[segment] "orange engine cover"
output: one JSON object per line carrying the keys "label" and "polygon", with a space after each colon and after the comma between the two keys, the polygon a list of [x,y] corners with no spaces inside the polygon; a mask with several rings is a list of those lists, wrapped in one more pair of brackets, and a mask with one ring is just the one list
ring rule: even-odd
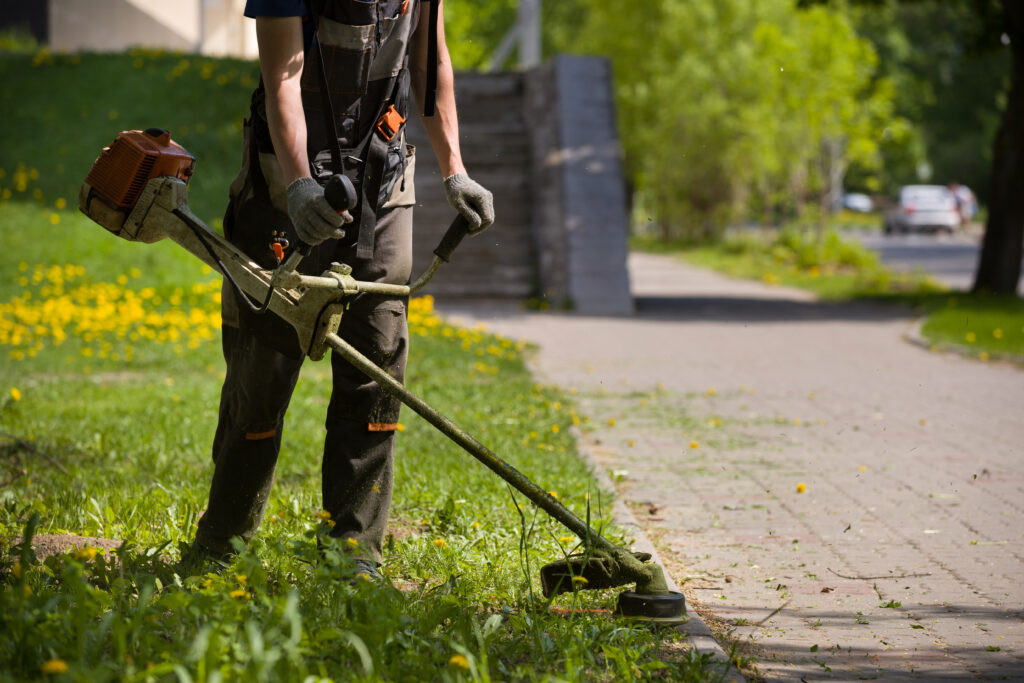
{"label": "orange engine cover", "polygon": [[169,176],[178,178],[187,183],[194,171],[195,160],[185,149],[172,140],[168,131],[158,128],[150,128],[145,131],[122,131],[109,147],[105,147],[94,163],[85,182],[108,203],[123,210],[129,210],[133,208],[147,182],[154,177]]}

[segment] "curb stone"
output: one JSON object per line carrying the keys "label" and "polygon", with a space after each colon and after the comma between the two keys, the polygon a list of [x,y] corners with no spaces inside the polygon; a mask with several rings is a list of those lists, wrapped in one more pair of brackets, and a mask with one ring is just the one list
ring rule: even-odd
{"label": "curb stone", "polygon": [[[687,642],[701,655],[710,654],[713,662],[721,665],[720,676],[717,680],[729,683],[746,683],[746,679],[737,670],[726,653],[714,638],[710,629],[701,618],[697,611],[687,606],[687,622],[674,627],[680,633],[686,636]],[[632,545],[635,550],[650,553],[653,561],[662,568],[670,591],[681,592],[663,563],[655,546],[646,536],[640,524],[620,495],[616,495],[611,506],[612,517],[619,526],[629,530],[636,540]],[[576,440],[578,453],[588,466],[600,487],[610,492],[616,492],[616,488],[605,470],[598,462],[594,455],[589,441],[579,428],[574,426],[570,430]]]}

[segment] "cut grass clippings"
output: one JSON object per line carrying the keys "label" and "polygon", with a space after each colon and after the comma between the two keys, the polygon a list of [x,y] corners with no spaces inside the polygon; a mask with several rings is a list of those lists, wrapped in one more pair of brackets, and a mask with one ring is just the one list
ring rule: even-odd
{"label": "cut grass clippings", "polygon": [[951,292],[925,273],[894,273],[883,266],[875,253],[831,230],[825,231],[819,240],[814,231],[782,230],[747,230],[730,233],[718,242],[694,244],[664,243],[649,237],[634,237],[630,246],[640,250],[676,255],[693,264],[710,268],[734,277],[759,280],[770,285],[784,285],[808,290],[827,300],[838,301],[865,298],[913,307],[924,316],[920,334],[935,348],[951,348],[982,360],[1002,358],[1018,362],[1024,359],[1024,301],[1018,297]]}
{"label": "cut grass clippings", "polygon": [[[318,554],[316,541],[331,524],[320,508],[320,459],[331,383],[329,363],[307,363],[291,403],[274,485],[259,535],[225,571],[191,576],[176,564],[205,505],[212,468],[209,456],[224,368],[219,347],[219,284],[215,275],[170,241],[149,245],[122,242],[74,211],[74,196],[96,153],[122,129],[164,124],[199,158],[189,200],[204,219],[218,215],[238,158],[238,128],[256,72],[255,63],[138,50],[119,55],[55,55],[44,50],[28,55],[0,54],[6,96],[19,103],[0,131],[0,230],[10,265],[0,273],[0,628],[0,681],[64,676],[71,680],[592,680],[707,680],[708,664],[695,654],[666,656],[677,634],[612,619],[615,590],[558,597],[554,614],[539,596],[537,569],[577,547],[578,539],[535,509],[484,467],[406,409],[396,455],[395,492],[381,587],[356,579],[345,547]],[[626,540],[608,525],[608,506],[576,454],[569,426],[579,420],[568,397],[534,382],[523,364],[521,344],[480,331],[453,327],[435,315],[429,298],[411,302],[409,386],[581,515],[589,513],[616,543]],[[85,536],[125,542],[118,552],[88,547],[39,558],[18,537],[35,534]]]}

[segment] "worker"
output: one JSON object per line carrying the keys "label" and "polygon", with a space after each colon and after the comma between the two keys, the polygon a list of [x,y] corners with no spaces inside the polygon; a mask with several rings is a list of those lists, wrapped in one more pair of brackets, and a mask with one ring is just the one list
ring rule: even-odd
{"label": "worker", "polygon": [[[260,264],[272,268],[280,256],[271,245],[294,249],[298,241],[316,246],[300,265],[300,271],[319,275],[334,261],[350,265],[357,280],[407,285],[411,277],[414,149],[404,141],[412,90],[440,171],[449,203],[466,218],[471,236],[487,228],[494,220],[492,194],[468,176],[460,154],[452,68],[444,36],[442,0],[331,0],[248,0],[244,14],[255,19],[261,76],[244,129],[245,147],[241,172],[231,186],[224,234]],[[197,538],[187,554],[193,558],[228,560],[235,538],[247,543],[255,533],[266,506],[281,443],[285,413],[304,357],[290,328],[274,316],[255,314],[232,288],[224,286],[222,346],[227,366],[213,448],[214,471],[207,508],[198,523]],[[332,526],[329,534],[351,552],[357,572],[377,578],[392,492],[393,452],[401,403],[338,356],[332,356],[333,386],[327,413],[322,466],[322,504]],[[354,298],[342,318],[338,334],[399,381],[403,381],[408,347],[406,300],[363,294]],[[322,184],[339,171],[355,183],[359,202],[352,210],[339,215],[325,200]]]}

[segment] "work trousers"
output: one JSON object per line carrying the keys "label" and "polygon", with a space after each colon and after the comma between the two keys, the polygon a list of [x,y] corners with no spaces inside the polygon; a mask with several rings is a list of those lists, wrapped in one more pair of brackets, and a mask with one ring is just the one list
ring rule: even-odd
{"label": "work trousers", "polygon": [[[285,414],[303,362],[273,350],[240,324],[234,292],[224,287],[223,349],[227,371],[221,394],[219,420],[213,446],[214,473],[207,507],[198,524],[197,541],[210,552],[231,552],[231,539],[237,537],[248,543],[256,531],[265,510],[280,449]],[[330,536],[354,541],[354,556],[379,562],[392,494],[394,441],[401,403],[332,351],[333,388],[327,413],[322,465],[322,505],[334,521]],[[404,381],[408,344],[406,300],[359,294],[342,317],[338,335],[399,381]],[[318,248],[325,265],[333,260],[351,265],[357,280],[407,285],[412,271],[412,205],[379,210],[375,232],[374,259],[356,260],[354,243]]]}

